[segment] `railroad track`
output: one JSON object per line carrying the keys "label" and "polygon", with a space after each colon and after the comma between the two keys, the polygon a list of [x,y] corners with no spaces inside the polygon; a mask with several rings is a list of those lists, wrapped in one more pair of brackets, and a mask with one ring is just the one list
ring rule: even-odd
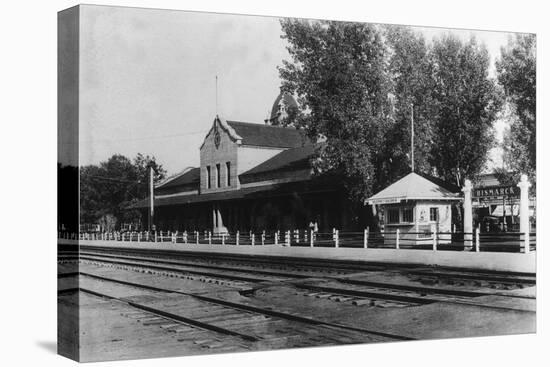
{"label": "railroad track", "polygon": [[[374,282],[346,278],[344,279],[332,279],[343,284],[329,285],[310,284],[307,279],[303,282],[292,281],[290,285],[298,290],[297,294],[335,301],[363,307],[405,307],[422,305],[437,302],[449,302],[467,304],[473,304],[472,299],[476,297],[494,295],[495,293],[438,288],[422,287]],[[188,269],[180,269],[173,267],[154,266],[155,271],[151,271],[148,263],[126,262],[118,262],[108,258],[107,263],[114,264],[120,269],[151,273],[152,275],[171,276],[178,276],[193,280],[200,280],[204,282],[230,285],[240,288],[239,294],[250,297],[261,287],[255,287],[249,283],[241,283],[235,284],[223,279],[223,274],[219,274],[215,277],[190,278],[187,274]],[[248,281],[253,280],[253,284],[265,282],[265,278],[255,279],[247,277]],[[505,308],[507,307],[477,304],[481,307],[494,308]],[[92,264],[101,265],[102,261],[95,258]],[[234,279],[233,274],[229,278]],[[60,275],[62,277],[71,275]],[[151,289],[159,289],[155,287]]]}
{"label": "railroad track", "polygon": [[[293,346],[307,346],[403,340],[410,340],[411,338],[379,332],[371,330],[328,322],[280,311],[230,301],[209,296],[190,293],[130,282],[124,280],[84,273],[78,275],[101,283],[94,287],[102,290],[93,289],[94,283],[86,282],[81,291],[97,296],[125,303],[141,312],[147,312],[151,317],[149,323],[157,324],[161,327],[177,329],[181,324],[214,332],[223,335],[240,338],[242,343],[248,346],[253,345],[275,347],[279,344],[284,347]],[[105,283],[109,283],[162,295],[163,299],[169,299],[179,306],[175,308],[161,307],[145,302],[136,301],[129,297],[119,297],[104,291]]]}
{"label": "railroad track", "polygon": [[[495,292],[486,292],[456,289],[448,289],[439,287],[415,286],[375,282],[337,276],[326,276],[322,277],[344,284],[338,287],[324,287],[293,282],[294,286],[311,291],[319,291],[339,296],[338,301],[342,298],[351,297],[352,303],[358,305],[373,304],[380,300],[397,302],[398,306],[403,304],[414,305],[426,304],[441,301],[453,302],[462,301],[475,297],[493,295]],[[319,276],[319,274],[287,272],[260,269],[240,268],[228,266],[197,264],[180,260],[176,261],[123,255],[116,255],[82,252],[79,257],[83,260],[103,262],[121,265],[127,269],[131,267],[137,268],[144,267],[154,269],[158,272],[183,273],[198,275],[207,278],[207,282],[224,283],[238,281],[234,286],[242,288],[250,288],[251,283],[290,281]],[[502,282],[489,288],[506,289],[513,287],[522,288],[526,284],[530,285],[535,280],[530,278],[516,278],[511,279],[501,276],[489,276],[485,274],[441,273],[414,270],[409,272],[421,280],[422,274],[432,277],[442,274],[442,278],[453,277],[463,277],[466,281],[474,279],[478,282],[485,281]],[[349,290],[349,285],[356,286]]]}
{"label": "railroad track", "polygon": [[[102,253],[119,255],[130,254],[135,256],[142,255],[150,259],[173,259],[191,261],[195,264],[204,264],[208,265],[219,264],[229,265],[240,267],[244,266],[262,269],[274,269],[282,271],[293,271],[310,272],[315,271],[324,274],[329,274],[342,275],[356,272],[388,270],[391,267],[386,264],[378,264],[352,263],[348,261],[338,261],[298,259],[291,257],[269,257],[254,255],[246,255],[218,254],[206,252],[187,252],[149,249],[127,248],[102,248],[94,246],[82,245],[79,248],[81,253],[87,252]],[[60,254],[77,256],[78,253],[66,245],[60,245]]]}
{"label": "railroad track", "polygon": [[[244,258],[231,256],[226,257],[207,253],[203,254],[206,258],[197,258],[195,254],[151,250],[151,254],[147,251],[139,249],[101,249],[91,246],[82,246],[81,256],[86,254],[117,257],[126,256],[137,260],[136,253],[149,261],[156,261],[160,263],[171,263],[181,265],[186,265],[208,269],[241,271],[245,270],[250,273],[289,278],[305,278],[315,276],[328,277],[340,277],[358,272],[387,270],[406,274],[411,280],[426,284],[448,284],[457,287],[467,286],[474,287],[480,287],[484,285],[488,288],[499,289],[509,289],[529,287],[537,284],[534,275],[521,273],[515,274],[492,272],[471,271],[467,270],[459,271],[452,269],[438,268],[438,270],[415,267],[366,265],[348,264],[344,266],[341,261],[325,265],[326,261],[320,261],[312,265],[313,261],[297,259],[267,259],[248,256]],[[68,256],[62,250],[60,256]],[[76,256],[75,252],[71,253]]]}
{"label": "railroad track", "polygon": [[[479,271],[465,269],[461,271],[454,269],[440,268],[434,269],[423,266],[416,266],[393,264],[371,263],[362,263],[350,261],[334,260],[335,261],[299,259],[288,257],[282,257],[268,258],[260,256],[202,253],[194,253],[175,251],[127,248],[101,248],[85,245],[80,247],[80,254],[100,254],[116,256],[136,256],[140,255],[149,260],[184,262],[188,265],[212,269],[217,266],[220,270],[232,268],[253,271],[257,274],[274,275],[299,278],[318,276],[333,276],[337,277],[359,272],[382,271],[392,271],[406,274],[413,280],[427,284],[446,283],[460,287],[462,282],[475,287],[486,282],[492,288],[506,289],[511,287],[520,288],[536,285],[536,280],[534,274]],[[65,251],[62,245],[59,252],[63,257],[70,254],[77,255],[74,251]]]}
{"label": "railroad track", "polygon": [[[366,307],[406,307],[441,302],[468,303],[474,297],[494,295],[494,292],[486,292],[436,287],[418,286],[375,282],[336,276],[326,276],[322,277],[341,284],[333,285],[311,284],[307,282],[308,278],[320,275],[310,272],[306,274],[293,272],[246,268],[242,269],[231,266],[208,265],[179,260],[175,261],[157,258],[151,259],[139,256],[117,255],[81,251],[80,259],[98,265],[107,263],[125,270],[131,270],[152,273],[158,275],[183,277],[208,283],[232,286],[239,289],[242,295],[251,296],[258,288],[258,283],[286,282],[304,292],[300,294]],[[524,284],[531,284],[532,279],[523,277],[511,279],[507,277],[483,274],[467,274],[456,272],[445,273],[432,271],[413,270],[408,273],[420,279],[424,276],[435,277],[440,273],[443,280],[454,279],[462,276],[466,281],[474,279],[488,279],[492,281],[506,282],[504,289],[509,289],[511,284],[522,288]]]}

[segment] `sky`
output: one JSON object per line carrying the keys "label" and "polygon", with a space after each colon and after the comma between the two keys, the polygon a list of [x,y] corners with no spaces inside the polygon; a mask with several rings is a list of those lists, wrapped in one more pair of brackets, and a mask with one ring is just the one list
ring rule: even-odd
{"label": "sky", "polygon": [[[117,153],[132,158],[139,152],[154,156],[167,170],[169,175],[175,174],[190,166],[199,166],[199,146],[217,114],[229,120],[263,123],[279,91],[280,82],[277,69],[284,59],[289,59],[281,33],[279,18],[134,8],[93,6],[85,5],[81,9],[80,40],[80,165],[96,164]],[[486,44],[492,60],[491,74],[494,75],[494,61],[512,33],[414,27],[429,40],[449,31],[466,40],[473,34],[477,39]],[[496,122],[497,138],[501,137],[504,123]],[[492,154],[498,164],[498,151]],[[216,98],[216,74],[218,77]]]}

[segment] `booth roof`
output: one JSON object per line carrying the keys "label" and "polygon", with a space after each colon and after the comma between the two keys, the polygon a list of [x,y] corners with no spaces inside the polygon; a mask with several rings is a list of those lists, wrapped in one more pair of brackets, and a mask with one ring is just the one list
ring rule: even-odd
{"label": "booth roof", "polygon": [[459,194],[451,191],[436,183],[423,175],[412,172],[366,200],[370,204],[396,203],[404,200],[460,200]]}

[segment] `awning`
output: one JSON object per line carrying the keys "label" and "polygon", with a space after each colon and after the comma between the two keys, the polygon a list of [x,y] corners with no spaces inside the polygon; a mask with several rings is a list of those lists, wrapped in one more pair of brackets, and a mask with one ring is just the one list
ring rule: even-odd
{"label": "awning", "polygon": [[[271,184],[252,187],[247,187],[239,189],[205,194],[177,195],[166,197],[156,197],[154,203],[155,207],[182,205],[211,202],[254,199],[258,198],[267,197],[290,196],[288,195],[339,191],[339,187],[329,183],[324,180],[311,180],[305,181],[277,184]],[[150,207],[147,198],[129,207],[129,209],[144,209]]]}

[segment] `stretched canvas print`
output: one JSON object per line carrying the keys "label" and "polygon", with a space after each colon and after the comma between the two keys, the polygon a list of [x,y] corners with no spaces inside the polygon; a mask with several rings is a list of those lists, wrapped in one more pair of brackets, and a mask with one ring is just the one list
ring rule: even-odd
{"label": "stretched canvas print", "polygon": [[79,362],[283,349],[290,348],[535,333],[536,320],[536,113],[536,35],[529,34],[377,24],[86,5],[80,5],[58,13],[58,352]]}

